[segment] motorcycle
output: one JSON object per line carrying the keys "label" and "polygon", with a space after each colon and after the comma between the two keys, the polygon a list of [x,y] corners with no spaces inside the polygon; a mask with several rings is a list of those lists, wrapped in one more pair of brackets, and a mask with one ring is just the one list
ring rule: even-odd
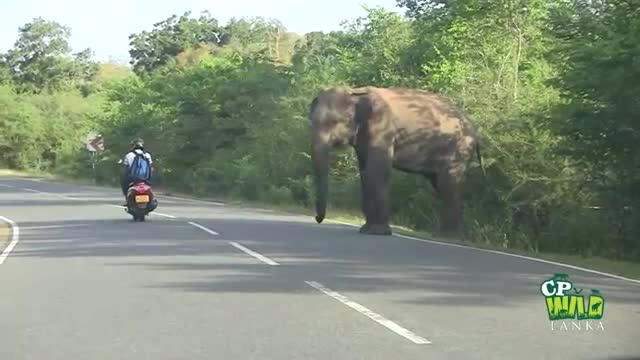
{"label": "motorcycle", "polygon": [[151,186],[143,181],[137,181],[130,186],[127,193],[127,207],[125,211],[133,216],[134,221],[145,222],[145,216],[157,208],[157,201],[152,190]]}
{"label": "motorcycle", "polygon": [[[147,215],[156,209],[158,204],[152,189],[149,184],[142,180],[138,180],[130,184],[127,192],[126,201],[127,205],[125,211],[133,216],[133,220],[136,221],[144,222]],[[122,163],[121,159],[118,163]]]}

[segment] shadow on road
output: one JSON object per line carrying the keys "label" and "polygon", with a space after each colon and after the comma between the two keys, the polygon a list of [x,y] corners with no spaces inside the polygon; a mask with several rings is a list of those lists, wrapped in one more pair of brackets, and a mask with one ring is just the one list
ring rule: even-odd
{"label": "shadow on road", "polygon": [[[21,223],[21,241],[11,257],[56,259],[75,258],[104,258],[99,261],[112,266],[124,266],[165,274],[155,278],[147,287],[196,292],[280,293],[316,291],[304,285],[304,281],[320,281],[338,292],[406,292],[410,295],[396,301],[412,304],[455,306],[515,306],[522,301],[541,298],[539,285],[555,272],[569,273],[576,285],[586,289],[596,288],[605,294],[608,303],[640,303],[638,286],[630,285],[622,286],[619,281],[590,276],[554,266],[501,255],[425,243],[392,237],[359,235],[356,228],[272,220],[272,216],[250,219],[234,218],[232,214],[221,214],[220,218],[190,219],[218,231],[220,236],[212,236],[182,221],[152,218],[146,223],[134,223],[128,218],[91,221],[82,220]],[[231,246],[227,241],[235,241],[278,262],[281,266],[268,266]],[[178,272],[189,275],[188,279],[171,275]],[[229,260],[220,262],[221,256]]]}

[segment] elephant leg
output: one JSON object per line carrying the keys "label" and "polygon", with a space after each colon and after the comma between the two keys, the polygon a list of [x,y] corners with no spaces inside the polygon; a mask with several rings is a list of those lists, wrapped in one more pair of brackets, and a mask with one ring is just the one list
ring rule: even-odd
{"label": "elephant leg", "polygon": [[367,156],[361,152],[357,152],[358,163],[359,167],[360,182],[362,211],[365,217],[365,224],[360,228],[360,232],[368,231],[367,230],[373,221],[372,217],[372,198],[367,195],[365,177],[366,161],[365,157]]}
{"label": "elephant leg", "polygon": [[364,173],[364,190],[363,197],[368,198],[369,216],[367,220],[367,224],[360,229],[361,233],[380,235],[391,235],[391,229],[389,224],[390,216],[390,184],[392,168],[392,158],[389,149],[370,148],[368,151],[367,161]]}
{"label": "elephant leg", "polygon": [[462,222],[462,198],[463,186],[458,176],[450,171],[437,174],[437,188],[442,202],[440,214],[441,228],[440,230],[443,236],[450,237],[459,237],[463,235]]}
{"label": "elephant leg", "polygon": [[368,231],[368,229],[375,221],[374,209],[373,200],[371,196],[366,194],[370,193],[366,189],[367,185],[365,179],[365,175],[362,171],[360,175],[361,185],[361,193],[362,211],[365,216],[365,222],[360,229],[360,232],[364,232]]}

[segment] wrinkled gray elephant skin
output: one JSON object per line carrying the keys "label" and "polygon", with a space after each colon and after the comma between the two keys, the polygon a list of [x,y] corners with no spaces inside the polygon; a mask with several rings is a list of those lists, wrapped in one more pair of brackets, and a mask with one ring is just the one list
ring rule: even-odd
{"label": "wrinkled gray elephant skin", "polygon": [[465,114],[447,98],[426,91],[409,89],[366,87],[356,88],[335,87],[323,90],[311,103],[309,113],[313,148],[312,157],[316,179],[316,222],[321,223],[326,215],[330,150],[335,147],[349,145],[354,148],[358,159],[362,194],[362,210],[367,221],[360,229],[360,233],[383,235],[390,235],[390,180],[393,167],[404,172],[422,175],[428,179],[438,194],[443,204],[440,212],[441,234],[448,236],[459,236],[463,235],[462,222],[462,198],[464,178],[471,160],[476,154],[481,165],[478,135]]}

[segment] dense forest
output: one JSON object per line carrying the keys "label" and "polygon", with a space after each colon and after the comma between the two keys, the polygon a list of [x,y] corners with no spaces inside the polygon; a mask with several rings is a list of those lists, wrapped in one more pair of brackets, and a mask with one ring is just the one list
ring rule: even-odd
{"label": "dense forest", "polygon": [[[62,23],[38,18],[18,29],[15,47],[0,55],[0,167],[41,171],[76,177],[94,177],[104,183],[118,184],[115,160],[125,152],[131,139],[141,135],[155,158],[156,184],[197,194],[225,195],[274,204],[295,204],[312,208],[313,184],[307,111],[310,102],[322,87],[338,85],[423,88],[449,96],[469,113],[483,136],[484,177],[476,163],[466,183],[465,221],[474,241],[512,248],[640,260],[640,215],[640,40],[640,2],[633,0],[454,0],[397,0],[401,10],[396,13],[377,8],[366,8],[367,16],[346,21],[341,31],[299,35],[288,31],[281,22],[259,18],[238,18],[221,25],[210,13],[174,15],[129,38],[131,65],[92,62],[90,49],[74,53],[68,43],[72,31]],[[423,178],[394,171],[392,185],[394,223],[426,231],[436,226],[438,199]],[[359,179],[353,150],[333,152],[329,205],[334,209],[359,209]],[[106,146],[93,172],[83,142],[89,130],[103,133]]]}

